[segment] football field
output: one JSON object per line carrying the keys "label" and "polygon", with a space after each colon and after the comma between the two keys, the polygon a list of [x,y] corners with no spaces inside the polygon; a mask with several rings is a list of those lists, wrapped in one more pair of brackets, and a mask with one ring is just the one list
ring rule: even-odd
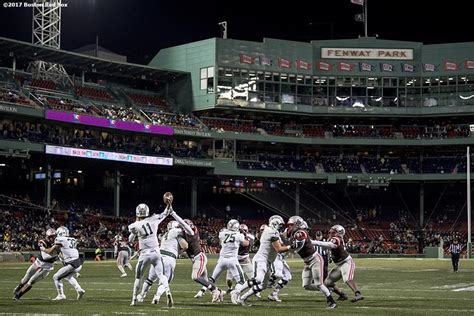
{"label": "football field", "polygon": [[[269,290],[263,292],[262,299],[252,298],[250,307],[232,305],[228,295],[223,303],[210,303],[211,297],[208,293],[201,299],[192,298],[200,287],[190,279],[191,267],[189,260],[178,260],[176,274],[171,286],[174,295],[175,307],[167,309],[165,295],[158,305],[150,305],[151,300],[156,289],[155,284],[144,302],[134,307],[129,307],[133,278],[131,273],[125,278],[120,278],[114,261],[92,262],[85,262],[79,282],[87,292],[82,300],[76,302],[76,293],[65,280],[64,283],[67,300],[56,302],[50,300],[57,294],[52,281],[52,275],[36,284],[21,300],[16,302],[12,300],[12,290],[29,266],[25,263],[0,263],[1,288],[0,315],[13,314],[25,314],[88,315],[96,314],[119,315],[255,315],[355,315],[474,315],[474,260],[461,260],[459,273],[452,273],[450,260],[422,259],[356,259],[355,279],[360,287],[365,299],[356,303],[348,301],[340,302],[335,310],[327,310],[325,299],[321,293],[305,291],[301,286],[302,261],[295,258],[288,260],[293,274],[293,279],[280,295],[282,302],[278,303],[265,300]],[[218,286],[226,290],[224,274],[218,281]],[[216,259],[210,259],[208,266],[211,272],[215,265]],[[346,293],[353,297],[346,285],[340,284]],[[57,265],[55,271],[61,266]]]}

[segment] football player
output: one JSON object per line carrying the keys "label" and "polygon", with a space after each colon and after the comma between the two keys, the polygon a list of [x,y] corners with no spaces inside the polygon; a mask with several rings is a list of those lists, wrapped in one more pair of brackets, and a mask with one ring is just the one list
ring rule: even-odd
{"label": "football player", "polygon": [[47,277],[50,272],[54,269],[54,262],[57,258],[57,254],[49,254],[44,251],[51,247],[54,241],[56,233],[54,229],[51,228],[46,231],[46,238],[38,241],[38,245],[40,250],[40,254],[30,266],[24,276],[14,290],[14,295],[13,299],[16,300],[20,299],[25,293],[29,291],[36,282],[41,280]]}
{"label": "football player", "polygon": [[207,258],[204,252],[202,251],[200,243],[199,231],[192,221],[188,219],[183,220],[192,228],[193,234],[185,233],[185,237],[188,244],[188,248],[186,249],[186,253],[193,263],[192,268],[192,280],[202,285],[202,287],[194,297],[197,298],[201,298],[208,289],[212,292],[212,302],[222,301],[224,293],[218,288],[208,279],[207,262]]}
{"label": "football player", "polygon": [[83,258],[80,258],[77,248],[77,242],[75,238],[69,236],[69,231],[66,227],[62,226],[56,229],[56,238],[54,244],[51,248],[45,250],[46,253],[51,254],[58,253],[64,266],[57,271],[53,276],[54,283],[58,294],[53,300],[65,300],[66,298],[63,287],[62,279],[65,279],[73,286],[77,293],[77,300],[81,299],[86,292],[84,291],[74,276],[81,271],[83,263]]}
{"label": "football player", "polygon": [[325,295],[327,302],[327,306],[332,309],[338,307],[331,295],[330,291],[324,284],[324,261],[321,255],[316,250],[309,236],[308,232],[309,228],[300,216],[292,216],[288,222],[288,229],[287,234],[296,242],[297,246],[296,251],[304,261],[304,266],[302,274],[302,285],[305,290],[314,291],[320,291]]}
{"label": "football player", "polygon": [[161,214],[155,214],[149,217],[149,207],[145,204],[141,203],[136,208],[136,221],[128,227],[130,233],[129,238],[129,242],[133,242],[138,236],[140,254],[135,271],[135,278],[132,297],[131,306],[135,306],[137,302],[137,297],[143,275],[147,268],[151,265],[151,269],[155,270],[156,276],[165,287],[168,287],[168,280],[163,274],[163,267],[157,235],[158,227],[161,222],[170,214],[169,204]]}
{"label": "football player", "polygon": [[[252,265],[250,258],[249,252],[251,243],[254,243],[255,237],[249,231],[248,227],[244,224],[240,224],[240,231],[244,236],[245,239],[249,241],[249,246],[244,246],[240,245],[238,251],[238,256],[237,254],[238,261],[243,271],[246,278],[247,279],[251,278],[253,274],[253,270]],[[226,278],[228,287],[228,295],[232,290],[232,275],[228,269]]]}
{"label": "football player", "polygon": [[[176,260],[178,257],[179,250],[185,250],[189,247],[183,236],[183,229],[190,234],[194,234],[194,233],[190,226],[185,223],[183,219],[172,210],[172,206],[170,205],[172,211],[170,215],[176,220],[170,221],[167,226],[167,232],[162,236],[160,246],[160,253],[162,257],[163,265],[163,271],[164,275],[167,279],[169,284],[173,278],[176,265]],[[166,292],[167,302],[167,307],[173,307],[174,303],[170,288],[161,283],[158,287],[157,291],[152,301],[152,304],[157,304],[161,298],[162,294]],[[143,302],[150,287],[157,278],[157,276],[154,270],[150,270],[149,274],[143,285],[141,294],[139,294],[137,298],[139,302]]]}
{"label": "football player", "polygon": [[220,275],[225,270],[227,270],[235,281],[239,284],[244,284],[245,278],[243,270],[239,263],[238,254],[240,247],[249,247],[250,243],[240,231],[240,225],[238,221],[232,218],[227,224],[227,228],[222,229],[219,233],[219,237],[221,244],[221,248],[218,261],[210,279],[211,283],[215,283]]}
{"label": "football player", "polygon": [[131,271],[133,271],[133,269],[129,259],[131,254],[131,249],[128,244],[128,241],[124,240],[122,236],[121,235],[117,235],[114,239],[114,257],[117,258],[117,267],[121,273],[121,277],[126,277],[127,273],[125,272],[124,267],[125,266]]}
{"label": "football player", "polygon": [[327,279],[324,282],[327,287],[334,287],[336,282],[341,279],[351,288],[355,295],[351,302],[356,302],[364,298],[355,282],[353,280],[355,268],[354,261],[346,249],[343,237],[345,234],[345,229],[340,225],[333,225],[329,231],[329,241],[325,242],[321,241],[313,241],[313,244],[325,248],[330,249],[333,262],[337,265],[329,272]]}
{"label": "football player", "polygon": [[[236,304],[247,305],[246,300],[253,295],[262,291],[266,286],[269,278],[270,266],[275,260],[278,253],[284,253],[297,246],[283,245],[280,240],[280,232],[284,226],[284,221],[282,217],[278,215],[270,217],[268,226],[264,228],[264,230],[260,238],[260,244],[259,249],[252,261],[254,267],[254,276],[242,285],[238,284],[235,289],[231,294],[232,303]],[[245,294],[240,295],[245,288],[250,288]]]}

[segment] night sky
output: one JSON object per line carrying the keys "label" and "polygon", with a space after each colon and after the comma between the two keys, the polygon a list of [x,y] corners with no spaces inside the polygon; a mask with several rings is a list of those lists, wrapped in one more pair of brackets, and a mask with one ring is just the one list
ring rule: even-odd
{"label": "night sky", "polygon": [[[228,37],[243,40],[261,41],[265,37],[309,42],[308,40],[354,38],[363,34],[363,23],[354,21],[354,15],[362,10],[361,6],[351,4],[349,0],[311,0],[301,1],[293,0],[278,6],[276,1],[198,1],[126,0],[62,0],[69,5],[62,11],[62,48],[68,50],[94,43],[97,34],[101,46],[129,57],[130,62],[146,63],[162,48],[221,35],[217,22],[228,20]],[[395,1],[369,0],[368,13],[369,36],[378,34],[379,38],[397,40],[418,41],[426,43],[434,43],[474,41],[474,35],[472,23],[473,16],[467,5],[467,1],[429,1],[401,0]],[[0,36],[31,42],[32,8],[0,8],[0,9]]]}

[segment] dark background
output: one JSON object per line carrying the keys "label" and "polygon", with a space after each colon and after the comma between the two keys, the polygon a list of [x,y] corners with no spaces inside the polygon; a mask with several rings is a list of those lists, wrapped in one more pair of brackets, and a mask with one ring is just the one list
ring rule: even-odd
{"label": "dark background", "polygon": [[[228,20],[228,37],[242,40],[261,41],[265,37],[301,41],[353,38],[363,35],[363,23],[354,21],[354,14],[362,12],[362,7],[351,3],[350,0],[302,1],[289,1],[285,4],[280,4],[276,1],[188,1],[136,0],[62,0],[69,6],[62,11],[62,48],[68,50],[94,43],[97,35],[101,46],[129,57],[130,62],[146,63],[162,48],[213,37],[220,37],[220,28],[217,24],[221,21]],[[472,14],[467,1],[410,1],[402,0],[394,1],[368,0],[368,17],[369,35],[385,39],[423,42],[428,44],[470,41],[474,41],[474,32],[472,32]],[[32,8],[0,8],[0,36],[31,42]]]}

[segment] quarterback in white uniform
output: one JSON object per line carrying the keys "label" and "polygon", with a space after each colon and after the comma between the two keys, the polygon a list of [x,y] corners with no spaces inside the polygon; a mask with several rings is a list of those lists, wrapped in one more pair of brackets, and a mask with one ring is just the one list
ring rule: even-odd
{"label": "quarterback in white uniform", "polygon": [[36,282],[42,279],[47,277],[50,272],[54,269],[54,262],[57,258],[57,254],[49,254],[44,251],[50,247],[54,240],[56,233],[54,229],[51,228],[46,231],[46,239],[38,241],[38,245],[40,249],[40,254],[30,266],[24,276],[14,290],[14,295],[13,299],[16,300],[20,299],[25,293],[29,291]]}
{"label": "quarterback in white uniform", "polygon": [[140,284],[144,273],[149,266],[152,265],[151,269],[155,270],[156,275],[164,285],[166,287],[168,287],[168,280],[163,274],[163,266],[161,258],[157,234],[159,224],[170,214],[170,210],[168,206],[163,213],[149,216],[149,207],[145,204],[139,204],[136,209],[136,221],[128,227],[130,233],[129,237],[129,241],[132,242],[138,237],[140,254],[135,271],[135,278],[132,297],[131,306],[135,306],[137,302],[137,295],[140,288]]}
{"label": "quarterback in white uniform", "polygon": [[244,273],[238,261],[238,251],[241,246],[245,247],[249,246],[249,241],[245,239],[244,235],[239,232],[240,225],[238,221],[234,219],[228,221],[227,228],[222,229],[219,233],[219,237],[221,244],[221,248],[219,258],[216,266],[210,279],[214,284],[222,272],[226,270],[230,273],[232,277],[238,284],[243,285],[245,281]]}
{"label": "quarterback in white uniform", "polygon": [[[268,226],[264,230],[260,238],[260,245],[258,250],[252,261],[254,268],[254,277],[242,285],[238,284],[235,289],[231,294],[231,299],[234,304],[239,304],[246,305],[246,300],[251,296],[262,291],[265,287],[269,278],[270,266],[275,260],[278,253],[286,252],[293,248],[293,246],[287,246],[282,244],[280,240],[280,232],[284,225],[284,221],[282,217],[278,215],[270,217]],[[240,295],[241,292],[248,287],[251,287],[245,294]]]}
{"label": "quarterback in white uniform", "polygon": [[49,249],[45,250],[45,252],[51,254],[56,252],[60,252],[60,258],[64,265],[64,266],[55,273],[53,277],[54,283],[58,293],[57,297],[52,300],[65,300],[63,285],[61,280],[65,279],[73,286],[77,293],[77,299],[81,299],[85,293],[76,279],[75,276],[82,268],[83,263],[83,259],[79,257],[78,249],[76,249],[77,243],[76,239],[69,236],[69,231],[66,227],[62,226],[56,230],[56,237],[54,246]]}
{"label": "quarterback in white uniform", "polygon": [[[163,273],[169,284],[173,278],[176,265],[176,261],[180,250],[183,251],[187,249],[188,245],[183,235],[183,229],[189,234],[194,234],[190,226],[178,215],[173,210],[170,205],[171,215],[176,220],[168,223],[167,228],[167,232],[161,237],[160,252],[162,257],[163,267]],[[157,277],[155,270],[151,269],[147,278],[143,284],[142,291],[137,298],[139,302],[142,302],[146,296],[153,282],[156,281]],[[174,303],[170,289],[162,283],[158,287],[156,294],[151,302],[156,305],[159,301],[162,294],[166,291],[167,299],[167,303],[168,307],[172,307]]]}

